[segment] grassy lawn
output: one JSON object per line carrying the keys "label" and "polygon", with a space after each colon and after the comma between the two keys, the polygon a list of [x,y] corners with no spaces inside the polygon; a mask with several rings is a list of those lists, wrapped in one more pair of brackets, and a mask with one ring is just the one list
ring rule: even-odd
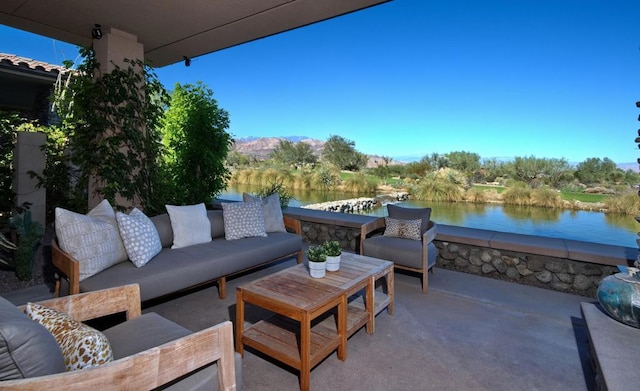
{"label": "grassy lawn", "polygon": [[505,187],[499,186],[480,185],[474,184],[473,187],[480,190],[485,191],[495,191],[499,194],[503,192],[505,189]]}
{"label": "grassy lawn", "polygon": [[606,195],[600,194],[591,194],[581,193],[561,192],[561,196],[563,200],[575,200],[583,202],[602,202],[605,196]]}

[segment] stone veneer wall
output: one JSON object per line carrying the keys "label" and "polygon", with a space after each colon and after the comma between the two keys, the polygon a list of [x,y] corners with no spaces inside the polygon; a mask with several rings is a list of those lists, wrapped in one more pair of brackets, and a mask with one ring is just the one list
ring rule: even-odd
{"label": "stone veneer wall", "polygon": [[443,268],[453,270],[526,284],[589,297],[595,298],[598,284],[603,277],[616,273],[617,269],[611,266],[575,261],[567,259],[501,250],[435,240],[434,242],[439,251],[436,265]]}
{"label": "stone veneer wall", "polygon": [[342,248],[355,252],[358,252],[359,248],[359,243],[360,229],[334,225],[330,225],[305,221],[301,221],[301,224],[303,240],[307,243],[314,244],[320,244],[326,241],[333,240],[339,241]]}

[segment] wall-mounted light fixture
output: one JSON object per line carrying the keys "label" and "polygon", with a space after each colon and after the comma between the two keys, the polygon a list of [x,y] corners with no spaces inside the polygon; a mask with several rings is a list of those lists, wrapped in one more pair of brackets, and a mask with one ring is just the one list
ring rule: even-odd
{"label": "wall-mounted light fixture", "polygon": [[184,62],[186,67],[189,67],[191,64],[191,59],[189,57],[185,56],[183,56]]}
{"label": "wall-mounted light fixture", "polygon": [[91,31],[92,37],[94,39],[101,39],[103,34],[101,29],[101,25],[99,24],[95,24]]}

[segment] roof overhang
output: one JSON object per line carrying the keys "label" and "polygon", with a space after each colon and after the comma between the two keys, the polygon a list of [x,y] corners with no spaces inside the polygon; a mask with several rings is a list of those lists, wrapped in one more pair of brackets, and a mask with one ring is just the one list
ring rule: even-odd
{"label": "roof overhang", "polygon": [[135,35],[144,48],[145,61],[156,68],[181,61],[186,57],[192,58],[352,12],[391,0],[182,0],[178,1],[162,0],[120,0],[98,1],[76,0],[1,0],[0,5],[0,23],[5,25],[81,46],[90,46],[92,42],[91,29],[98,23],[104,28],[114,28]]}

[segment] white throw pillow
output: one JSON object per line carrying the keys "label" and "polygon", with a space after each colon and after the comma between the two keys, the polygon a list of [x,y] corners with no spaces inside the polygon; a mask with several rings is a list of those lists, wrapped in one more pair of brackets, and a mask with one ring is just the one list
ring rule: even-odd
{"label": "white throw pillow", "polygon": [[206,209],[204,203],[199,204],[183,206],[165,205],[170,218],[173,235],[173,244],[171,248],[175,249],[203,243],[211,242],[212,238],[211,233],[211,224],[208,218]]}
{"label": "white throw pillow", "polygon": [[286,230],[283,219],[282,209],[280,203],[279,194],[275,193],[261,199],[247,193],[243,193],[243,202],[261,202],[264,216],[265,228],[265,232],[286,232]]}
{"label": "white throw pillow", "polygon": [[222,203],[225,234],[226,240],[234,240],[249,237],[266,237],[263,212],[261,203],[255,202],[237,202],[233,203]]}
{"label": "white throw pillow", "polygon": [[80,262],[80,273],[79,280],[81,281],[109,267],[127,259],[127,254],[120,236],[113,209],[107,200],[103,200],[100,204],[95,207],[86,215],[81,214],[61,208],[55,208],[55,231],[60,248],[71,255]]}
{"label": "white throw pillow", "polygon": [[128,215],[120,212],[116,212],[116,218],[121,236],[130,261],[137,267],[142,267],[163,249],[160,240],[156,227],[153,223],[143,212],[135,207]]}

